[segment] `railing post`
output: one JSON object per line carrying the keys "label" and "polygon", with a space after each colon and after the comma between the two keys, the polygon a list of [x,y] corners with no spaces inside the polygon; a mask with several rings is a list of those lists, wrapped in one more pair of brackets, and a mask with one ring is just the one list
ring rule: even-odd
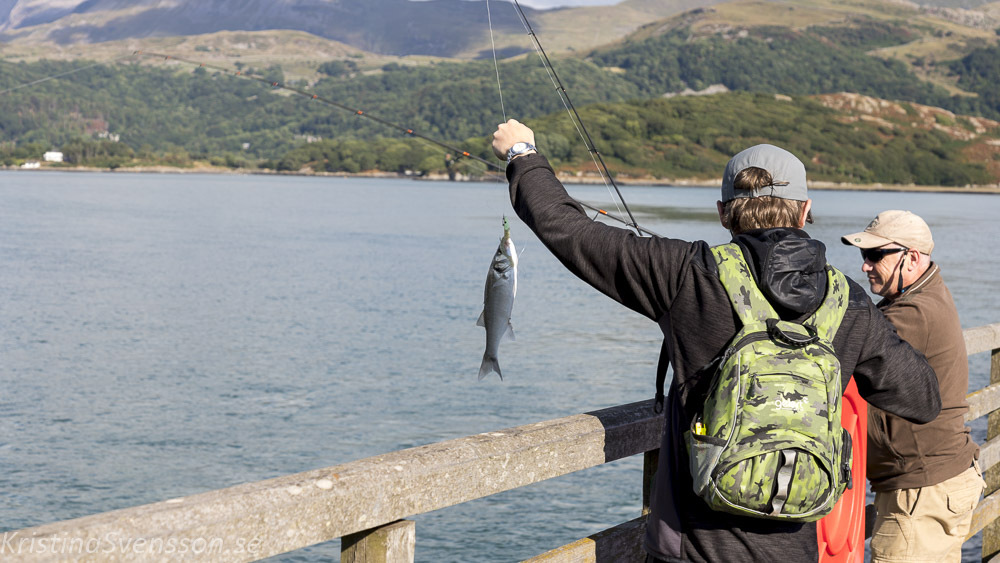
{"label": "railing post", "polygon": [[[994,521],[983,529],[982,538],[982,561],[988,561],[1000,553],[1000,521]],[[984,476],[987,486],[984,497],[994,492],[1000,488],[1000,466],[986,470]],[[987,441],[1000,435],[1000,410],[995,410],[988,415]],[[991,353],[990,384],[1000,383],[1000,348],[994,348]]]}
{"label": "railing post", "polygon": [[650,511],[651,496],[658,464],[659,454],[659,449],[644,452],[643,475],[642,510],[642,516],[648,515]]}
{"label": "railing post", "polygon": [[341,557],[341,563],[413,563],[415,554],[415,522],[408,520],[399,520],[386,525],[348,535],[342,538]]}

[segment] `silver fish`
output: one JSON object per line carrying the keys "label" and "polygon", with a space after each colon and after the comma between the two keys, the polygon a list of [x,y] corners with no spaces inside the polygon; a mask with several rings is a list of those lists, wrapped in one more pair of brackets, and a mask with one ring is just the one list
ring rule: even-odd
{"label": "silver fish", "polygon": [[514,341],[514,332],[510,321],[517,285],[517,253],[510,236],[508,220],[503,218],[504,233],[490,267],[486,281],[484,299],[484,309],[477,322],[477,326],[486,328],[486,347],[478,377],[480,381],[493,371],[503,380],[497,357],[500,342],[507,337]]}

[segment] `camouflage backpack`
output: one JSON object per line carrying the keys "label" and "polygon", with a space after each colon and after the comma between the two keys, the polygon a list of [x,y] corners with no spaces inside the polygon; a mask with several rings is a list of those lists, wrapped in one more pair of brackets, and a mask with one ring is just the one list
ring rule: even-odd
{"label": "camouflage backpack", "polygon": [[802,324],[781,320],[755,283],[739,247],[732,243],[712,248],[719,270],[720,278],[743,325],[721,356],[706,368],[705,376],[713,378],[704,407],[685,434],[695,490],[713,509],[746,516],[789,521],[814,521],[829,513],[851,481],[851,437],[841,425],[841,368],[831,344],[845,314],[848,289],[844,274],[827,265],[827,292],[821,307]]}

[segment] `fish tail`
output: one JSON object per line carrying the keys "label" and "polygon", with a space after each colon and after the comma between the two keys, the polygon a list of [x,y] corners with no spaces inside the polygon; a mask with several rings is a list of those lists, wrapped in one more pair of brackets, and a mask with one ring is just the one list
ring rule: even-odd
{"label": "fish tail", "polygon": [[478,379],[480,380],[484,379],[487,375],[493,372],[497,373],[501,381],[503,378],[498,361],[496,357],[491,358],[485,355],[484,355],[479,372]]}

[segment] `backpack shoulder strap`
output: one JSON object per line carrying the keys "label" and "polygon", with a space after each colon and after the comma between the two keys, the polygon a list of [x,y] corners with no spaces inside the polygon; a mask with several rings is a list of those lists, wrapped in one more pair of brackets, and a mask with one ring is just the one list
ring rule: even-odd
{"label": "backpack shoulder strap", "polygon": [[728,295],[733,308],[744,326],[757,322],[763,322],[770,318],[778,319],[778,315],[759,289],[751,274],[740,247],[734,243],[722,244],[711,249],[718,267],[720,279]]}
{"label": "backpack shoulder strap", "polygon": [[849,290],[847,280],[844,274],[831,266],[827,266],[828,281],[826,295],[822,304],[804,323],[815,327],[818,335],[831,343],[839,328],[847,309]]}

